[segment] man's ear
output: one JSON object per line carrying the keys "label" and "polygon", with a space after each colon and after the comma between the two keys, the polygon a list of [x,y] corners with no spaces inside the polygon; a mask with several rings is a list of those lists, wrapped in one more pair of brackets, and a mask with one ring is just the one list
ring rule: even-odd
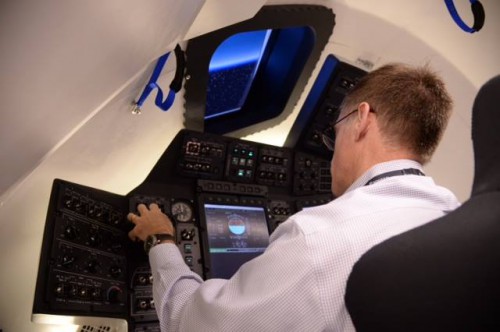
{"label": "man's ear", "polygon": [[367,102],[363,102],[358,105],[358,111],[356,115],[356,139],[359,140],[364,138],[367,134],[370,129],[372,129],[372,119],[370,116],[370,106]]}

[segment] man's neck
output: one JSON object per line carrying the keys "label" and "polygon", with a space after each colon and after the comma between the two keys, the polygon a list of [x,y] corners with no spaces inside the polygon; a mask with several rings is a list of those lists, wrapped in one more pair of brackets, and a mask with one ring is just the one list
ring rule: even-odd
{"label": "man's neck", "polygon": [[353,182],[360,177],[366,172],[370,169],[379,164],[396,160],[400,160],[404,159],[408,160],[412,160],[420,163],[419,158],[415,154],[410,152],[403,149],[388,149],[379,147],[378,149],[368,149],[365,154],[360,157],[357,169],[353,171]]}

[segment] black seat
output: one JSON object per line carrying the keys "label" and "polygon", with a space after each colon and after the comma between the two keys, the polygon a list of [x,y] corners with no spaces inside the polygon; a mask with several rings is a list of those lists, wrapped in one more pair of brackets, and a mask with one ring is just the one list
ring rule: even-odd
{"label": "black seat", "polygon": [[[474,102],[472,125],[472,136],[475,160],[475,172],[471,198],[456,210],[437,220],[389,239],[376,246],[363,255],[353,268],[348,280],[345,297],[346,305],[357,331],[375,331],[379,332],[398,331],[500,331],[500,76],[496,76],[481,87]],[[454,165],[449,165],[451,172]]]}

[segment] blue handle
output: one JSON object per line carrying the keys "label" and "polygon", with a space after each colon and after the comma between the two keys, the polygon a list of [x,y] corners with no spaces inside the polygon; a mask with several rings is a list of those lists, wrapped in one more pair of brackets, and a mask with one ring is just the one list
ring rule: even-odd
{"label": "blue handle", "polygon": [[471,9],[473,13],[474,19],[474,23],[472,27],[468,26],[461,18],[458,13],[454,5],[453,0],[444,0],[450,14],[457,25],[463,30],[467,32],[472,33],[479,31],[483,27],[485,19],[485,14],[484,9],[481,3],[477,0],[470,0],[471,5]]}
{"label": "blue handle", "polygon": [[170,52],[165,54],[158,59],[156,66],[138,101],[136,103],[136,107],[140,108],[149,95],[154,89],[158,90],[155,100],[155,104],[164,111],[167,111],[172,105],[175,99],[175,95],[180,89],[182,84],[182,80],[185,64],[184,54],[179,45],[176,45],[175,51],[177,66],[175,76],[169,88],[170,88],[166,100],[163,100],[163,92],[161,88],[157,83],[157,81],[170,54]]}

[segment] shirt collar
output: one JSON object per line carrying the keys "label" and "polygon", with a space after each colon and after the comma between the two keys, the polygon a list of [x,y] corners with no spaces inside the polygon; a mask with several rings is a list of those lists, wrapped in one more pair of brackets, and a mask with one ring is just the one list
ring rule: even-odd
{"label": "shirt collar", "polygon": [[413,168],[418,169],[423,172],[423,169],[421,164],[413,160],[404,159],[395,160],[381,163],[375,165],[369,169],[364,173],[356,180],[352,183],[350,187],[346,191],[346,193],[360,187],[364,186],[369,180],[382,173],[394,171],[409,168]]}

